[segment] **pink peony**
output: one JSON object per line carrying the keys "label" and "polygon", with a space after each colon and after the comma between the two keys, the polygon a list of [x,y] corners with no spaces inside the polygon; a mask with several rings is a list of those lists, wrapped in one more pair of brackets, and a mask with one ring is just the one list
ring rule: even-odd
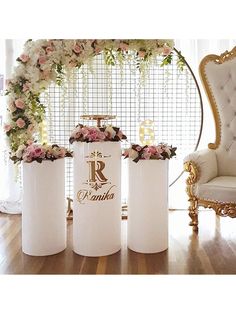
{"label": "pink peony", "polygon": [[47,59],[45,56],[40,56],[38,59],[38,63],[41,65],[46,63]]}
{"label": "pink peony", "polygon": [[105,134],[103,133],[99,130],[95,128],[90,128],[88,133],[86,137],[87,137],[89,141],[94,141],[98,140],[98,141],[106,139],[105,138]]}
{"label": "pink peony", "polygon": [[20,109],[24,109],[25,107],[24,101],[22,99],[19,99],[15,100],[15,106]]}
{"label": "pink peony", "polygon": [[25,122],[22,118],[18,118],[18,121],[17,119],[16,123],[19,128],[24,128],[25,124]]}
{"label": "pink peony", "polygon": [[29,56],[25,54],[21,54],[19,58],[23,63],[25,63],[29,60]]}
{"label": "pink peony", "polygon": [[155,146],[150,146],[146,148],[145,151],[151,154],[156,154],[157,152],[157,150]]}
{"label": "pink peony", "polygon": [[37,158],[40,157],[44,157],[44,150],[43,152],[42,148],[38,147],[36,147],[33,153],[33,157]]}
{"label": "pink peony", "polygon": [[12,128],[11,125],[7,124],[5,124],[4,127],[5,132],[9,132],[11,129]]}
{"label": "pink peony", "polygon": [[73,47],[73,51],[78,54],[79,53],[81,52],[81,47],[77,44]]}

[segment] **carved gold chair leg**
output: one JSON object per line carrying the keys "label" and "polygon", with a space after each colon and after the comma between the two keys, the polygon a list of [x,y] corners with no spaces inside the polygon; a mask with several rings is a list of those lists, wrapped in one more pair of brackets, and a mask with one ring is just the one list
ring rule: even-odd
{"label": "carved gold chair leg", "polygon": [[189,209],[189,216],[191,219],[190,223],[188,224],[193,227],[193,231],[198,231],[198,206],[197,199],[190,199],[192,200],[188,200],[190,201],[190,205],[188,211]]}
{"label": "carved gold chair leg", "polygon": [[191,161],[189,161],[184,163],[184,170],[190,174],[186,180],[187,187],[186,185],[186,192],[189,198],[190,205],[188,211],[189,209],[189,215],[191,219],[191,221],[189,225],[193,227],[193,231],[198,231],[198,200],[194,194],[194,184],[197,182],[198,178],[199,172],[195,163]]}

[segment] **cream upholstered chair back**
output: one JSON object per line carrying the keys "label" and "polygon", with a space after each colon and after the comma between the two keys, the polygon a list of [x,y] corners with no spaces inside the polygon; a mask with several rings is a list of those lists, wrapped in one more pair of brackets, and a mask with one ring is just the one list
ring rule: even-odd
{"label": "cream upholstered chair back", "polygon": [[209,144],[209,148],[216,150],[218,176],[236,176],[236,46],[232,51],[228,52],[227,51],[223,54],[219,56],[215,55],[207,55],[202,61],[200,65],[200,74],[204,88],[209,99],[214,117],[216,130],[216,139],[214,144]]}
{"label": "cream upholstered chair back", "polygon": [[200,75],[213,112],[215,122],[216,136],[215,143],[210,143],[207,149],[196,151],[190,154],[184,158],[184,170],[190,173],[186,181],[186,191],[188,195],[189,203],[189,215],[191,219],[190,224],[196,232],[198,229],[198,208],[201,206],[214,209],[217,214],[224,217],[229,217],[236,218],[236,47],[229,52],[227,51],[219,56],[215,55],[208,55],[200,62]]}

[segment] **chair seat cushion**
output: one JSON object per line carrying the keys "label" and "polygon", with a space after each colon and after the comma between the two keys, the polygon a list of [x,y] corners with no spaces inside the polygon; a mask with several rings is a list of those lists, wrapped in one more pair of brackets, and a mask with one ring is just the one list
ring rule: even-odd
{"label": "chair seat cushion", "polygon": [[197,193],[199,198],[222,202],[232,202],[236,203],[236,176],[219,176],[204,184],[200,184],[198,187],[198,193]]}

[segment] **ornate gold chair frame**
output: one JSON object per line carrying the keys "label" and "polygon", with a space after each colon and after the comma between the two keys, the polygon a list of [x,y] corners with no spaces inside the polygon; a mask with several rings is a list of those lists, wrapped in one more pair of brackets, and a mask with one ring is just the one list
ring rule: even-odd
{"label": "ornate gold chair frame", "polygon": [[[192,160],[187,160],[184,164],[184,170],[190,173],[186,181],[187,186],[186,191],[188,195],[190,204],[189,209],[189,215],[191,219],[189,226],[192,226],[194,231],[198,231],[198,207],[201,206],[215,210],[216,214],[224,217],[228,216],[234,218],[236,217],[236,203],[228,202],[213,201],[211,200],[198,198],[195,194],[194,189],[195,185],[198,181],[201,174],[200,170],[196,163]],[[218,110],[216,101],[209,83],[206,75],[205,68],[208,62],[213,62],[217,64],[222,64],[236,58],[236,46],[229,52],[227,51],[220,55],[209,55],[204,58],[201,62],[199,68],[200,77],[205,90],[207,96],[210,103],[215,123],[215,127],[216,135],[215,143],[211,143],[207,146],[211,150],[216,150],[219,146],[221,142],[221,124],[220,115]]]}

